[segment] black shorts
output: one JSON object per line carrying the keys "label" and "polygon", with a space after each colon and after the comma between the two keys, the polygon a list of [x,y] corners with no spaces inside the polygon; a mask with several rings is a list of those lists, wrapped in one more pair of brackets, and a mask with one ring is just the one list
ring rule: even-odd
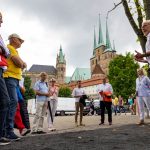
{"label": "black shorts", "polygon": [[2,75],[3,75],[3,71],[1,67],[0,70],[0,110],[7,108],[8,108],[9,104],[9,100],[10,102],[8,93],[7,88],[5,82],[5,81]]}

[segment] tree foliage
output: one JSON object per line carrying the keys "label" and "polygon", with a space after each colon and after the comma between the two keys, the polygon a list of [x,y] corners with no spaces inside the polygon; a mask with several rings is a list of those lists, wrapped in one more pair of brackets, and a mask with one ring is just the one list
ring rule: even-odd
{"label": "tree foliage", "polygon": [[59,88],[59,92],[58,96],[61,97],[71,97],[71,89],[69,87],[63,86]]}
{"label": "tree foliage", "polygon": [[31,99],[35,97],[35,94],[33,88],[31,88],[31,78],[29,76],[25,76],[24,81],[24,85],[26,90],[24,96],[25,101],[26,100]]}
{"label": "tree foliage", "polygon": [[137,75],[136,71],[139,67],[138,63],[135,62],[133,56],[129,53],[127,53],[126,56],[124,56],[120,55],[115,58],[110,62],[109,67],[109,73],[108,78],[109,76],[109,81],[112,85],[114,92],[114,94],[118,96],[120,95],[124,97],[126,100],[128,97],[128,96],[134,93],[135,93],[135,81],[137,77]]}

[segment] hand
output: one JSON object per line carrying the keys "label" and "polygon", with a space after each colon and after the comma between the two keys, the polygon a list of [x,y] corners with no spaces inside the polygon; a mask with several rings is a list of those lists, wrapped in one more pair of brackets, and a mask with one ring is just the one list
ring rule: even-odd
{"label": "hand", "polygon": [[28,67],[27,66],[27,65],[24,61],[23,65],[23,69]]}
{"label": "hand", "polygon": [[139,52],[135,50],[136,54],[134,57],[137,58],[143,58],[142,53],[139,53]]}
{"label": "hand", "polygon": [[135,57],[134,59],[139,62],[148,63],[148,61],[142,58],[137,58]]}

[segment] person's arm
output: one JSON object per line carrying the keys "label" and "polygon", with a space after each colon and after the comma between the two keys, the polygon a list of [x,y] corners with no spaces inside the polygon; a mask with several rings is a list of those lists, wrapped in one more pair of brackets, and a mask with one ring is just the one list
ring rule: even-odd
{"label": "person's arm", "polygon": [[135,57],[134,59],[139,62],[146,63],[148,63],[148,61],[142,58],[137,58]]}
{"label": "person's arm", "polygon": [[37,90],[35,90],[36,95],[41,96],[45,96],[49,97],[49,93],[44,93]]}
{"label": "person's arm", "polygon": [[48,92],[46,93],[40,91],[40,87],[39,82],[36,82],[34,88],[35,94],[39,96],[45,96],[49,97],[50,95]]}
{"label": "person's arm", "polygon": [[148,52],[143,53],[139,53],[139,52],[135,50],[136,54],[135,56],[137,59],[150,56],[150,50],[146,51]]}
{"label": "person's arm", "polygon": [[148,87],[149,89],[150,87],[150,79],[146,76],[145,75],[146,84]]}
{"label": "person's arm", "polygon": [[25,62],[23,62],[23,60],[18,56],[12,56],[11,59],[16,66],[22,69],[26,68],[27,66]]}

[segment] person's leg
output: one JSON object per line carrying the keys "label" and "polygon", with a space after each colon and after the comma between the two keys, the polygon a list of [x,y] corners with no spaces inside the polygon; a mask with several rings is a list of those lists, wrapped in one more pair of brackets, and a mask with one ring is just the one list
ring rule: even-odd
{"label": "person's leg", "polygon": [[11,140],[18,140],[21,138],[17,136],[14,132],[14,122],[16,110],[18,101],[18,98],[16,89],[19,84],[19,80],[12,78],[5,78],[5,81],[6,85],[10,100],[10,103],[9,108],[7,112],[6,121],[6,133],[5,137]]}
{"label": "person's leg", "polygon": [[33,122],[32,132],[37,132],[39,120],[42,109],[42,107],[41,102],[37,102],[36,105],[36,111],[35,116]]}
{"label": "person's leg", "polygon": [[143,97],[143,99],[145,103],[147,111],[147,117],[149,117],[150,115],[150,97]]}
{"label": "person's leg", "polygon": [[42,102],[41,106],[42,104],[42,107],[40,117],[39,119],[38,130],[43,131],[43,130],[44,117],[46,116],[47,108],[47,101],[43,102]]}
{"label": "person's leg", "polygon": [[143,97],[138,97],[138,102],[137,100],[139,109],[140,122],[144,122],[144,102]]}
{"label": "person's leg", "polygon": [[105,106],[104,101],[100,101],[100,105],[101,113],[101,124],[104,124],[105,116]]}
{"label": "person's leg", "polygon": [[14,122],[17,127],[17,130],[18,128],[21,134],[22,131],[25,127],[22,121],[22,119],[20,113],[20,106],[18,102],[16,113],[15,115],[15,119]]}
{"label": "person's leg", "polygon": [[25,100],[21,101],[23,102],[20,102],[20,111],[23,123],[25,126],[25,128],[30,129],[30,123],[29,116],[27,108],[27,104]]}
{"label": "person's leg", "polygon": [[79,103],[80,111],[80,125],[83,126],[85,124],[82,123],[83,117],[83,113],[84,105],[81,103]]}
{"label": "person's leg", "polygon": [[53,100],[53,106],[52,113],[53,121],[54,123],[54,119],[56,112],[58,101],[57,100]]}
{"label": "person's leg", "polygon": [[111,105],[112,107],[112,102],[105,102],[105,104],[108,114],[108,121],[111,126],[112,120],[112,112]]}
{"label": "person's leg", "polygon": [[6,85],[4,80],[2,76],[3,72],[3,71],[0,67],[0,139],[4,136],[6,135],[4,135],[6,120],[7,112],[9,107],[9,103],[10,101],[9,96],[8,94]]}
{"label": "person's leg", "polygon": [[76,110],[75,115],[75,123],[77,127],[78,125],[78,119],[79,107],[79,102],[75,102],[75,112]]}
{"label": "person's leg", "polygon": [[117,107],[118,106],[114,105],[114,110],[116,116],[117,114]]}
{"label": "person's leg", "polygon": [[18,100],[16,88],[18,86],[19,82],[17,79],[9,78],[5,78],[5,81],[7,88],[10,99],[10,105],[9,109],[7,113],[6,122],[6,134],[9,136],[11,136],[12,133],[14,135],[13,129],[14,127],[14,119],[16,111]]}

